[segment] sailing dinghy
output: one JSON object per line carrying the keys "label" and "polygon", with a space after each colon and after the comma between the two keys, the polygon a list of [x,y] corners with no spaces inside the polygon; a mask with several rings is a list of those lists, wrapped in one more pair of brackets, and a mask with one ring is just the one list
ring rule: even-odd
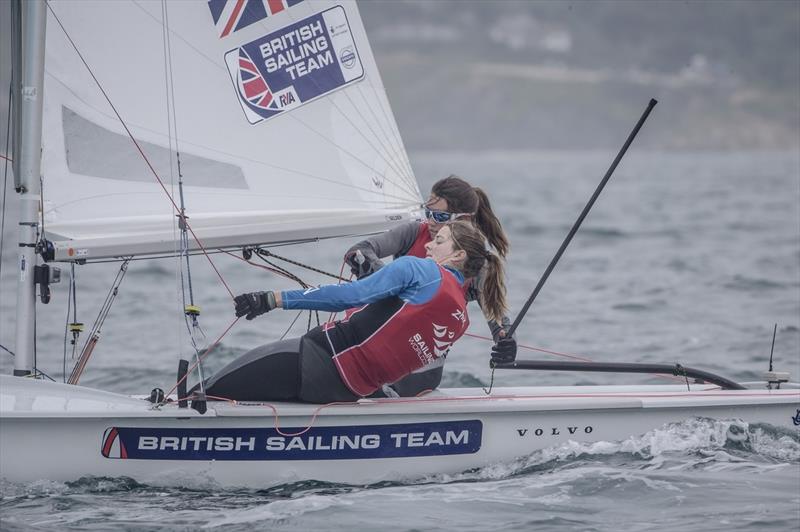
{"label": "sailing dinghy", "polygon": [[[33,355],[36,284],[44,301],[56,271],[41,261],[80,263],[144,256],[178,256],[372,233],[415,218],[421,198],[355,4],[346,0],[211,0],[207,2],[31,1],[15,4],[18,24],[15,175],[21,200],[18,317],[14,376],[0,376],[0,475],[9,481],[72,480],[85,476],[128,477],[144,483],[186,483],[190,478],[226,486],[264,487],[299,480],[363,483],[454,473],[512,459],[568,441],[620,440],[689,417],[705,417],[796,428],[800,423],[800,389],[779,372],[749,387],[688,368],[671,368],[685,379],[671,385],[494,388],[488,396],[482,389],[441,389],[417,398],[364,399],[355,403],[327,405],[198,401],[192,406],[163,396],[133,397],[38,378]],[[566,369],[629,371],[637,368],[585,365]],[[39,174],[47,194],[40,213]],[[184,307],[190,320],[194,305]]]}

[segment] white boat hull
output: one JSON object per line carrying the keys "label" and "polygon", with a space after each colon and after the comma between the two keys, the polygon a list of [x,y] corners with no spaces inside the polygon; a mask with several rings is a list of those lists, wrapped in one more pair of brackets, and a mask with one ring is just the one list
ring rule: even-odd
{"label": "white boat hull", "polygon": [[44,479],[70,482],[84,476],[129,477],[144,483],[178,485],[209,484],[263,488],[283,483],[310,479],[333,482],[360,484],[455,473],[509,460],[567,442],[619,441],[671,423],[694,417],[737,420],[800,429],[800,389],[724,391],[710,385],[676,386],[601,386],[498,388],[488,397],[479,389],[445,389],[421,398],[369,400],[343,405],[324,406],[281,403],[243,404],[211,402],[205,415],[170,404],[156,410],[145,400],[74,386],[4,376],[0,378],[0,476],[15,483]]}

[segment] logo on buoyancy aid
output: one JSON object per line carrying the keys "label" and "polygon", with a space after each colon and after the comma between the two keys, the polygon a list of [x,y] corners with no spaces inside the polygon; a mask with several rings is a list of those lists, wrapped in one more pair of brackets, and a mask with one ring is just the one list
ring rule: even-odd
{"label": "logo on buoyancy aid", "polygon": [[454,341],[455,333],[448,330],[447,327],[433,324],[434,340],[434,352],[437,357],[442,357],[446,356]]}
{"label": "logo on buoyancy aid", "polygon": [[416,333],[409,338],[409,343],[423,364],[426,365],[433,362],[435,359],[445,357],[455,340],[455,332],[450,331],[447,327],[432,323],[432,334],[433,348],[429,346],[422,334]]}
{"label": "logo on buoyancy aid", "polygon": [[458,320],[462,325],[466,325],[467,320],[467,316],[465,312],[464,311],[460,309],[456,309],[456,311],[451,314],[451,316]]}
{"label": "logo on buoyancy aid", "polygon": [[434,361],[434,358],[430,351],[429,347],[420,333],[416,333],[409,338],[409,343],[424,366]]}
{"label": "logo on buoyancy aid", "polygon": [[795,426],[800,426],[800,409],[797,409],[796,415],[793,418],[792,416],[792,420]]}

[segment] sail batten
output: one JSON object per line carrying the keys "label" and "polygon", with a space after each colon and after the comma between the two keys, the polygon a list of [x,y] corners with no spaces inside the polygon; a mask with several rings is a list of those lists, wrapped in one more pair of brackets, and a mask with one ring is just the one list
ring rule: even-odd
{"label": "sail batten", "polygon": [[[48,237],[54,240],[58,259],[80,260],[137,254],[155,254],[175,249],[175,205],[168,193],[176,184],[179,147],[186,211],[193,230],[204,247],[227,247],[371,233],[415,217],[422,199],[401,140],[354,1],[299,0],[274,13],[261,12],[259,20],[236,19],[223,0],[214,2],[216,13],[207,2],[167,2],[165,6],[127,1],[72,0],[51,2],[51,8],[80,51],[103,90],[98,87],[57,23],[48,25],[44,109],[45,148],[43,158],[45,197],[44,219]],[[220,17],[227,17],[228,31],[220,28]],[[118,112],[127,127],[113,117]]]}

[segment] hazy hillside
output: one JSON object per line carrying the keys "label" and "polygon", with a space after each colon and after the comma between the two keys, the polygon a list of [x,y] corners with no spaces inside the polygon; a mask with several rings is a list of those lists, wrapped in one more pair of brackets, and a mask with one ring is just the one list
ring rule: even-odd
{"label": "hazy hillside", "polygon": [[[517,148],[577,149],[618,146],[651,96],[661,100],[651,122],[636,143],[653,147],[691,149],[800,149],[800,0],[677,0],[620,1],[552,0],[362,0],[358,2],[403,136],[409,149]],[[0,88],[7,95],[9,59],[9,0],[0,0]],[[5,123],[7,97],[0,98],[0,115]]]}
{"label": "hazy hillside", "polygon": [[640,140],[652,146],[671,148],[800,148],[800,1],[533,1],[367,0],[359,4],[404,137],[410,148],[476,148],[481,147],[584,148],[617,145],[651,96],[660,100],[656,122]]}

